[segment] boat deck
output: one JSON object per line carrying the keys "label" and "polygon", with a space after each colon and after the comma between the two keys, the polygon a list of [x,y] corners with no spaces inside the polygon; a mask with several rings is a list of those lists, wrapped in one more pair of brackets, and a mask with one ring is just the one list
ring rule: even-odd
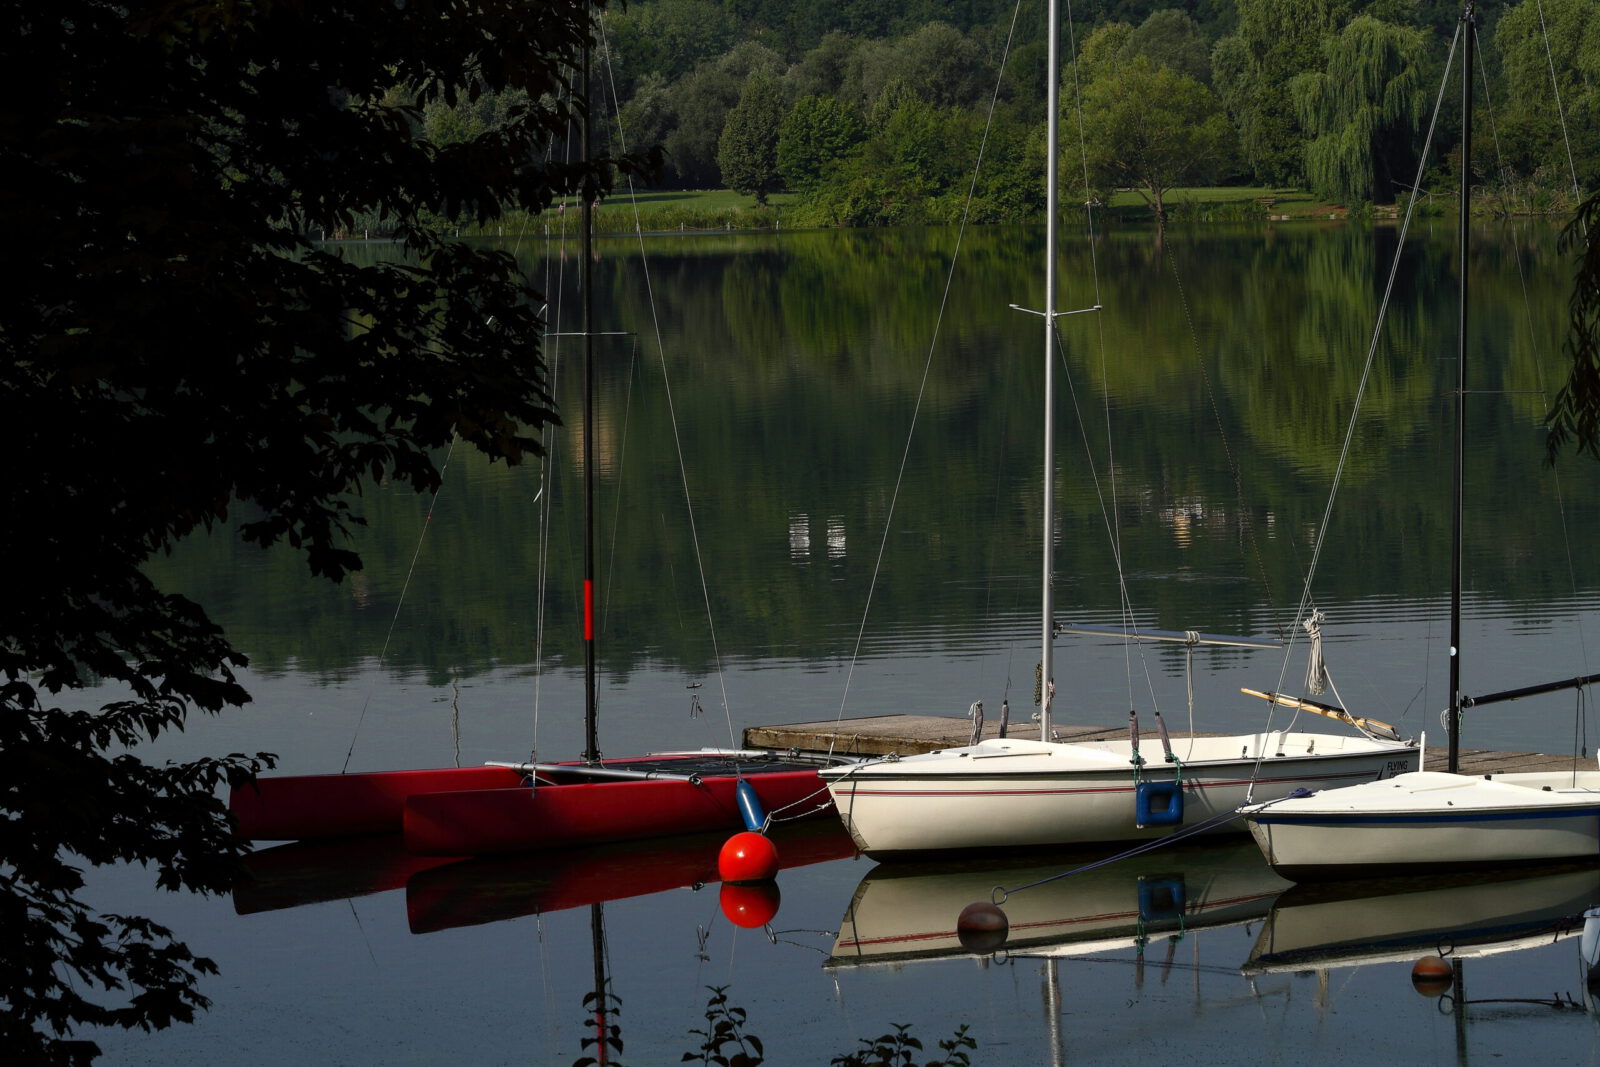
{"label": "boat deck", "polygon": [[[870,717],[753,727],[744,731],[743,744],[747,748],[831,752],[836,755],[877,756],[893,752],[906,755],[967,744],[971,736],[971,722],[964,718],[910,715],[887,715]],[[1571,770],[1574,762],[1570,755],[1462,749],[1460,753],[1460,773],[1473,774]],[[1068,742],[1126,738],[1126,726],[1060,724],[1055,728],[1056,740]],[[1447,756],[1445,745],[1430,743],[1426,754],[1425,770],[1444,770]],[[1012,723],[1007,736],[1031,739],[1039,738],[1038,724],[1032,722]],[[984,724],[983,738],[998,737],[998,721],[991,720]],[[1141,722],[1141,736],[1149,740],[1156,736],[1153,723]],[[1172,730],[1172,738],[1218,735]],[[1583,759],[1582,769],[1593,769],[1593,758]]]}

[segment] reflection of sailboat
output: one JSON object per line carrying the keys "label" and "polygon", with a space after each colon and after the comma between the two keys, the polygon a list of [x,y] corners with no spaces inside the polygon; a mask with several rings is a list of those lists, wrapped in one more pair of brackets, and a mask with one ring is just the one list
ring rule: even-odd
{"label": "reflection of sailboat", "polygon": [[[245,859],[246,876],[234,890],[235,911],[246,914],[353,898],[404,888],[410,925],[414,933],[482,924],[718,882],[718,854],[727,837],[719,832],[466,860],[417,856],[407,853],[397,835],[378,835],[329,841],[298,842],[255,852]],[[783,869],[850,857],[856,851],[846,831],[832,820],[810,820],[776,827],[771,831]]]}
{"label": "reflection of sailboat", "polygon": [[[1457,774],[1462,709],[1584,686],[1600,680],[1600,676],[1581,676],[1473,698],[1463,696],[1460,681],[1461,648],[1463,471],[1466,389],[1468,240],[1470,231],[1471,165],[1462,165],[1459,211],[1460,305],[1454,423],[1453,534],[1451,555],[1449,773],[1416,771],[1383,781],[1259,804],[1243,812],[1250,830],[1273,868],[1295,879],[1334,877],[1381,871],[1425,870],[1594,858],[1600,831],[1600,771],[1536,772],[1467,776]],[[1465,4],[1458,33],[1464,38],[1461,160],[1471,160],[1472,63],[1475,21],[1472,2]]]}
{"label": "reflection of sailboat", "polygon": [[[420,872],[406,882],[407,913],[411,931],[418,934],[450,928],[478,925],[681,888],[714,884],[719,880],[717,859],[726,836],[719,833],[639,841],[587,848],[465,860]],[[781,868],[792,868],[849,857],[856,851],[848,835],[832,821],[815,820],[773,830]]]}
{"label": "reflection of sailboat", "polygon": [[1249,799],[1282,796],[1298,788],[1321,788],[1362,782],[1422,766],[1417,745],[1375,737],[1277,732],[1187,739],[1170,748],[1129,740],[1071,744],[1050,741],[1054,676],[1053,539],[1055,535],[1054,398],[1057,317],[1078,313],[1056,311],[1056,254],[1059,100],[1059,4],[1049,3],[1044,290],[1044,437],[1041,693],[1040,741],[994,739],[963,747],[821,771],[843,819],[868,854],[1075,844],[1156,837],[1215,818],[1216,830],[1232,826],[1227,815]]}
{"label": "reflection of sailboat", "polygon": [[1425,952],[1457,957],[1484,955],[1544,944],[1579,932],[1582,912],[1600,897],[1600,867],[1568,868],[1521,875],[1489,874],[1400,878],[1295,886],[1276,900],[1244,968],[1246,974],[1352,965],[1389,960],[1410,961]]}
{"label": "reflection of sailboat", "polygon": [[[594,480],[595,470],[592,245],[592,211],[600,190],[586,180],[581,192],[582,250],[580,257],[584,367],[583,459],[584,495],[583,637],[585,654],[585,748],[582,760],[569,763],[514,763],[483,767],[329,775],[268,777],[232,791],[230,805],[240,836],[259,841],[404,831],[408,849],[421,854],[459,856],[578,845],[688,833],[743,825],[735,789],[747,781],[765,810],[791,818],[825,813],[832,805],[816,776],[817,767],[849,761],[730,751],[661,754],[634,759],[602,761],[597,738]],[[584,102],[590,101],[588,48],[583,48],[577,78]],[[582,110],[580,159],[593,160],[589,142],[589,107]]]}
{"label": "reflection of sailboat", "polygon": [[451,862],[450,858],[416,856],[406,852],[398,834],[376,834],[328,840],[298,841],[252,852],[242,859],[243,876],[233,889],[234,910],[242,915],[367,896],[404,887],[413,874]]}
{"label": "reflection of sailboat", "polygon": [[997,885],[1010,889],[1003,906],[1010,929],[1004,947],[1009,954],[1072,955],[1137,944],[1149,936],[1230,925],[1260,918],[1288,883],[1274,875],[1251,846],[1241,843],[1210,847],[1177,846],[1125,859],[1037,885],[1043,879],[1104,858],[1103,854],[1065,853],[1021,866],[962,864],[877,866],[861,881],[847,909],[828,966],[844,966],[954,957],[969,954],[957,935],[957,918],[968,904],[989,900]]}

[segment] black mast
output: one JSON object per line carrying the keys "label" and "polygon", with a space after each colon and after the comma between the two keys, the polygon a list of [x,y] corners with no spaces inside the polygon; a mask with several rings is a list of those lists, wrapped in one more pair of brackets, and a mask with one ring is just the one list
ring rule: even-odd
{"label": "black mast", "polygon": [[[582,758],[591,765],[600,761],[597,733],[597,691],[595,635],[595,562],[594,504],[595,434],[594,405],[593,302],[591,255],[594,188],[586,176],[581,183],[581,260],[579,273],[582,305],[584,378],[583,385],[583,489],[584,513],[583,616],[585,664],[585,748]],[[580,158],[586,164],[591,157],[589,108],[590,104],[590,49],[586,42],[581,53],[579,76],[581,117],[580,132]]]}
{"label": "black mast", "polygon": [[1462,80],[1462,131],[1460,197],[1458,217],[1459,296],[1458,319],[1458,349],[1454,420],[1449,683],[1450,697],[1447,771],[1457,773],[1459,769],[1460,721],[1463,705],[1460,677],[1463,525],[1463,450],[1466,407],[1466,375],[1468,308],[1468,254],[1471,178],[1472,89],[1475,18],[1472,2],[1467,2],[1461,16],[1464,41]]}

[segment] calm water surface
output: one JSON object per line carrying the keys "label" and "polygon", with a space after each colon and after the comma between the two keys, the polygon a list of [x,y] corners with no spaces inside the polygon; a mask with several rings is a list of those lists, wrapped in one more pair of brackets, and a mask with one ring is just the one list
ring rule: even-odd
{"label": "calm water surface", "polygon": [[[579,751],[575,451],[591,431],[602,459],[603,747],[610,754],[728,742],[731,727],[895,712],[960,715],[972,699],[1028,709],[1034,676],[1040,506],[1037,320],[1006,308],[1039,304],[1034,231],[971,233],[941,309],[954,235],[945,231],[651,239],[647,249],[657,340],[637,244],[605,243],[596,268],[608,329],[639,332],[606,343],[595,426],[570,415],[546,469],[504,470],[456,453],[418,553],[428,501],[375,486],[365,498],[364,573],[336,589],[311,583],[295,558],[209,538],[160,563],[159,576],[205,603],[251,655],[254,705],[166,741],[154,757],[268,749],[293,773],[425,766]],[[1416,899],[1387,886],[1330,906],[1289,898],[1249,848],[1200,849],[1049,883],[1016,896],[1012,914],[1033,916],[1006,956],[975,958],[939,941],[965,902],[1081,864],[1083,857],[1037,857],[996,870],[881,869],[814,832],[785,845],[782,900],[767,931],[730,924],[713,877],[715,841],[427,870],[370,845],[264,855],[261,882],[232,901],[152,896],[143,871],[100,876],[107,908],[153,913],[222,967],[202,1022],[155,1035],[101,1035],[108,1062],[572,1063],[590,1030],[583,995],[594,987],[594,900],[603,898],[603,946],[628,1063],[673,1063],[699,1046],[709,986],[725,986],[773,1064],[819,1064],[903,1022],[930,1048],[964,1022],[979,1044],[973,1062],[1329,1062],[1367,1053],[1421,1062],[1595,1063],[1599,1029],[1584,1004],[1575,939],[1556,940],[1548,921],[1598,896],[1582,878],[1456,889],[1454,911],[1533,933],[1528,946],[1464,961],[1465,1007],[1411,990],[1409,961],[1432,950],[1403,942],[1397,958],[1356,963],[1307,931],[1392,927]],[[1146,626],[1263,636],[1293,627],[1394,243],[1391,231],[1309,226],[1111,234],[1094,251],[1066,250],[1067,303],[1104,303],[1105,313],[1065,320],[1056,596],[1063,620],[1117,624],[1124,586],[1133,621]],[[1595,670],[1597,466],[1541,463],[1540,416],[1559,378],[1566,281],[1548,227],[1486,229],[1470,264],[1483,332],[1472,342],[1465,688],[1476,694]],[[1440,743],[1447,642],[1448,384],[1454,372],[1454,271],[1448,227],[1410,246],[1311,587],[1342,703]],[[1066,718],[1120,723],[1130,707],[1188,719],[1183,655],[1065,636],[1056,661]],[[1297,687],[1304,651],[1195,655],[1196,726],[1258,729],[1266,709],[1237,688]],[[1572,695],[1485,709],[1466,726],[1471,747],[1595,752]],[[519,248],[561,311],[576,265],[560,248]],[[564,409],[575,413],[573,352],[551,342]],[[549,504],[550,550],[541,568],[538,532]],[[1287,968],[1260,965],[1275,942]]]}

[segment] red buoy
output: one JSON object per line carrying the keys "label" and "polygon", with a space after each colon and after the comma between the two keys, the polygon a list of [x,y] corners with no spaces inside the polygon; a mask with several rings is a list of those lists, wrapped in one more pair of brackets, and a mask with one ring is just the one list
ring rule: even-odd
{"label": "red buoy", "polygon": [[774,844],[762,834],[747,831],[734,834],[723,846],[718,856],[718,872],[722,881],[739,883],[767,881],[773,878],[779,867],[777,852]]}
{"label": "red buoy", "polygon": [[1411,970],[1412,983],[1416,991],[1425,996],[1436,997],[1448,992],[1453,984],[1454,973],[1451,964],[1446,960],[1438,956],[1426,956],[1416,961]]}
{"label": "red buoy", "polygon": [[962,946],[970,952],[985,955],[998,951],[1007,941],[1009,924],[1004,912],[995,904],[985,901],[980,901],[969,905],[962,910],[957,922],[957,936]]}
{"label": "red buoy", "polygon": [[779,908],[781,898],[779,888],[775,881],[743,884],[726,882],[720,888],[720,906],[724,915],[733,925],[743,928],[759,928],[770,922],[775,916]]}

